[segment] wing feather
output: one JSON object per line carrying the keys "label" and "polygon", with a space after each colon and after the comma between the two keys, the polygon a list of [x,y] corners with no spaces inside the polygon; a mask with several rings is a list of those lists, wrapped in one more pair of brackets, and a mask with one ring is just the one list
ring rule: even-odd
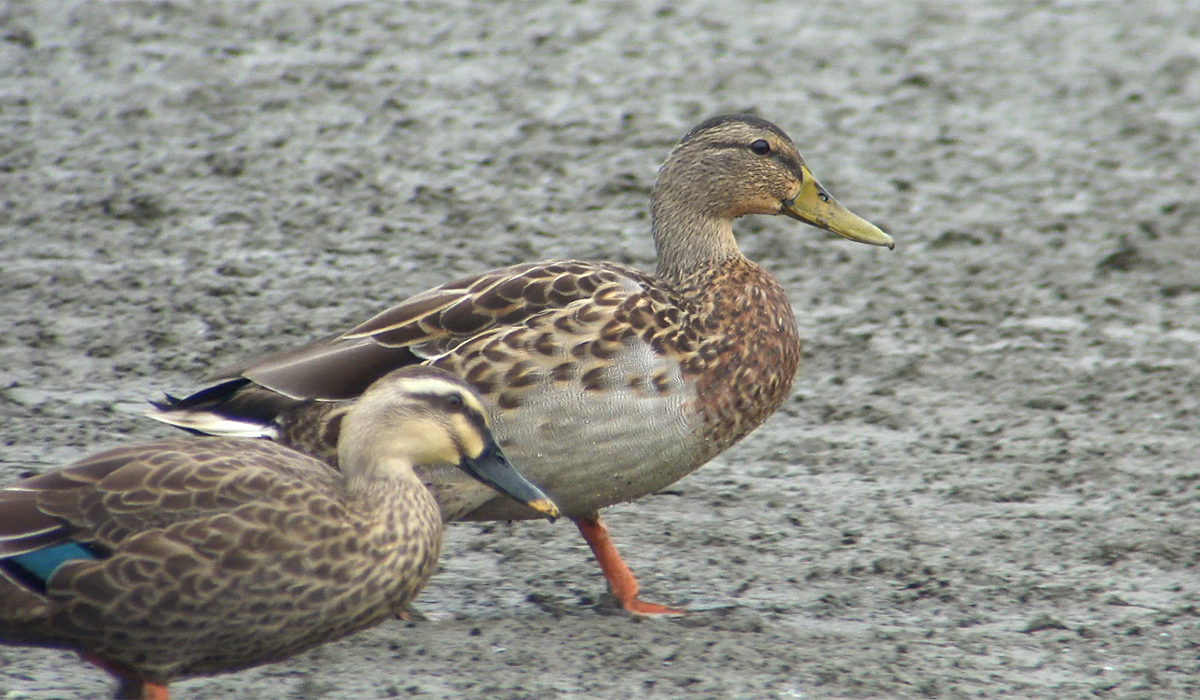
{"label": "wing feather", "polygon": [[114,449],[0,490],[0,556],[11,556],[71,540],[97,544],[112,549],[139,533],[229,511],[248,504],[275,503],[286,496],[309,498],[326,495],[334,491],[336,475],[326,464],[271,442],[209,438],[161,441]]}
{"label": "wing feather", "polygon": [[450,352],[463,343],[506,327],[521,327],[540,315],[592,303],[608,305],[653,285],[653,278],[635,269],[610,263],[553,261],[517,265],[456,280],[416,295],[340,335],[220,372],[218,377],[243,377],[265,388],[296,400],[340,401],[357,397],[374,381],[396,368],[431,360]]}

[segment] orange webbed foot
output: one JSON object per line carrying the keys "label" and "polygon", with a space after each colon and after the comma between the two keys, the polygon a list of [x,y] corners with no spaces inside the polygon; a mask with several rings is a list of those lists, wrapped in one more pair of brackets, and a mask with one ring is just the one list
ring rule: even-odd
{"label": "orange webbed foot", "polygon": [[638,585],[636,578],[617,552],[606,527],[599,519],[572,519],[592,550],[613,594],[624,610],[634,615],[643,616],[662,616],[687,614],[686,610],[643,601],[637,597]]}
{"label": "orange webbed foot", "polygon": [[95,655],[82,652],[81,657],[112,675],[118,682],[118,687],[114,697],[119,699],[142,700],[170,700],[167,684],[160,684],[147,681],[141,677],[132,669],[118,663],[112,662]]}

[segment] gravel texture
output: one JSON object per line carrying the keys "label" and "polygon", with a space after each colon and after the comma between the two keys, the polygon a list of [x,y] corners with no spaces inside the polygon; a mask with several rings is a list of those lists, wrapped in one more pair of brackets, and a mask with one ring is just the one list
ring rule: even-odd
{"label": "gravel texture", "polygon": [[[465,524],[450,528],[441,571],[419,600],[430,620],[388,624],[281,664],[173,685],[177,698],[834,698],[1179,698],[1200,695],[1200,10],[1198,2],[942,1],[563,3],[68,2],[11,0],[0,6],[0,479],[62,465],[107,446],[173,434],[139,415],[148,397],[196,388],[213,368],[335,332],[408,295],[461,274],[543,257],[612,259],[653,269],[646,203],[658,164],[686,129],[711,114],[747,110],[780,124],[842,203],[895,235],[895,252],[855,245],[788,220],[761,217],[738,222],[741,244],[788,288],[807,345],[794,396],[759,432],[671,489],[605,514],[648,599],[690,606],[684,619],[634,621],[615,610],[588,550],[569,523]],[[107,676],[65,653],[0,647],[0,697],[104,697],[113,687]]]}

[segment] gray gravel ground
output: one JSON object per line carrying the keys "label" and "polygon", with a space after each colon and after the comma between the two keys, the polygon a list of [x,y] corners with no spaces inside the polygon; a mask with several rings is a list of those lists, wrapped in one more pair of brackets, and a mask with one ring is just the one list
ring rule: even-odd
{"label": "gray gravel ground", "polygon": [[[569,524],[460,525],[450,528],[442,570],[420,599],[430,621],[389,624],[282,664],[175,685],[177,698],[938,698],[1179,698],[1200,695],[1200,187],[1200,2],[1137,1],[504,3],[116,2],[0,1],[0,5],[0,479],[64,464],[103,447],[173,434],[139,416],[147,397],[194,388],[216,366],[325,335],[426,287],[464,273],[549,256],[609,259],[654,267],[645,205],[658,163],[689,126],[712,114],[750,109],[794,136],[818,177],[848,206],[896,235],[896,252],[857,246],[787,220],[760,218],[739,223],[743,247],[788,288],[807,344],[793,399],[753,437],[666,492],[608,511],[608,524],[650,599],[689,605],[685,619],[636,621],[616,612],[585,546]],[[108,677],[65,653],[0,647],[0,693],[12,698],[105,697]]]}

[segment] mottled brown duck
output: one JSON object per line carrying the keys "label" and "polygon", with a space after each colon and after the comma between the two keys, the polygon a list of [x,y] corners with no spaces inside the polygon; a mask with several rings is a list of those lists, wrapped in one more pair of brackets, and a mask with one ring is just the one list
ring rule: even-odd
{"label": "mottled brown duck", "polygon": [[509,465],[490,432],[483,402],[464,382],[435,368],[406,367],[378,381],[343,416],[337,448],[340,472],[320,460],[272,442],[240,438],[194,437],[121,447],[0,489],[0,643],[73,649],[114,674],[120,682],[118,697],[167,698],[167,684],[174,679],[232,671],[283,659],[394,617],[425,583],[436,565],[443,527],[438,504],[412,469],[416,463],[455,467],[547,517],[558,515],[552,503]]}
{"label": "mottled brown duck", "polygon": [[[219,382],[185,399],[171,399],[151,413],[157,419],[197,432],[268,437],[333,460],[338,415],[377,378],[399,365],[424,364],[442,368],[470,382],[493,412],[496,436],[529,477],[554,499],[587,539],[617,599],[629,612],[651,614],[675,611],[637,599],[637,582],[620,558],[597,514],[600,509],[655,492],[678,480],[746,436],[776,410],[790,391],[799,364],[800,346],[794,314],[778,281],[738,250],[732,220],[750,214],[785,215],[862,243],[893,248],[893,238],[841,206],[813,177],[790,138],[775,125],[748,115],[714,117],[691,130],[668,156],[651,195],[652,230],[659,259],[655,275],[616,263],[569,260],[521,264],[460,279],[423,292],[331,339],[234,367],[216,376]],[[448,520],[515,520],[537,515],[444,468],[426,475]]]}

